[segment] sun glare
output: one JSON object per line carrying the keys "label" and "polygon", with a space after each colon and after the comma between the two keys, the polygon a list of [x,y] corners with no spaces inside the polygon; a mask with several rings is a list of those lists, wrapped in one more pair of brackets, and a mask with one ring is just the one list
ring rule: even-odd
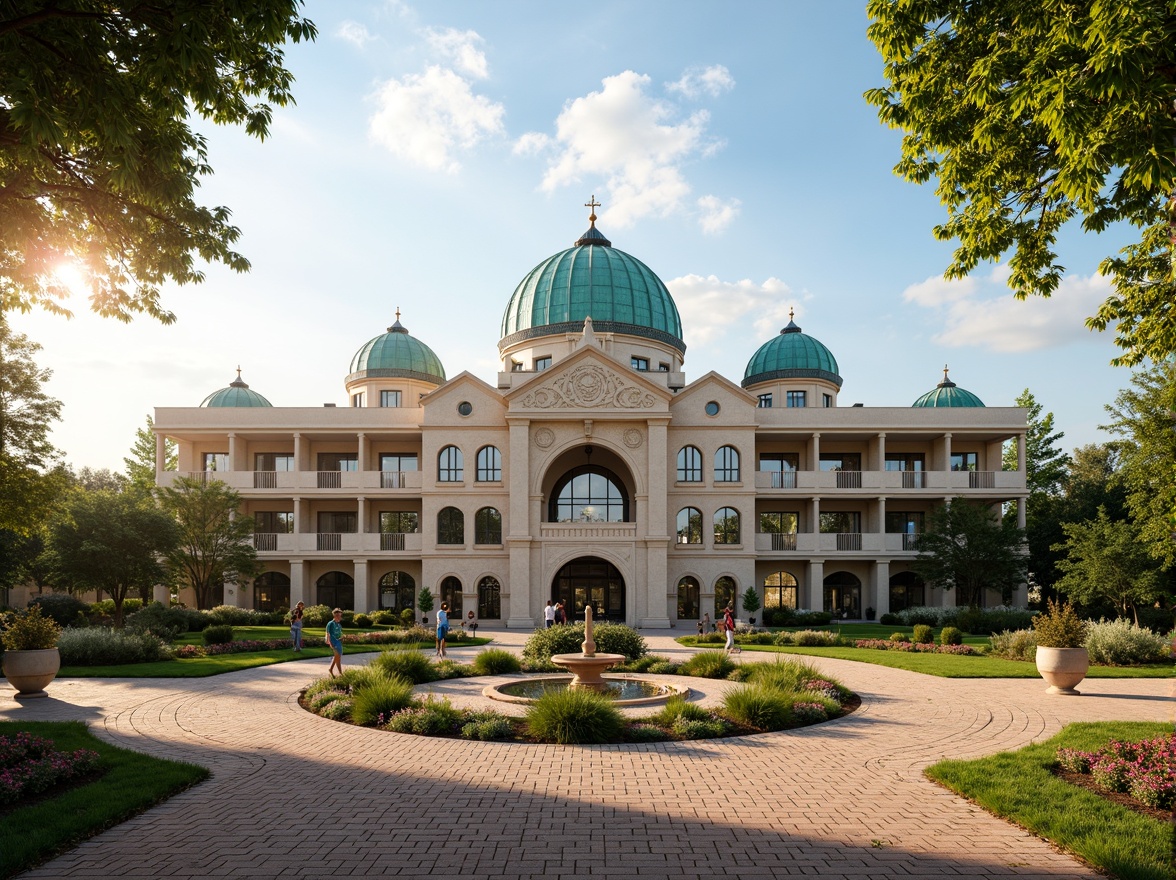
{"label": "sun glare", "polygon": [[90,291],[85,272],[80,265],[72,261],[63,261],[54,269],[53,276],[58,282],[67,288],[72,296],[83,297],[87,296]]}

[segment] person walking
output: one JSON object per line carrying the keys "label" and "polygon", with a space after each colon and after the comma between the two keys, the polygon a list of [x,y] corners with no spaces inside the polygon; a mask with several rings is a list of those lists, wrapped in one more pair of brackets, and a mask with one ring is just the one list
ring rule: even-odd
{"label": "person walking", "polygon": [[544,611],[545,627],[550,628],[554,625],[556,618],[556,612],[551,600],[548,600]]}
{"label": "person walking", "polygon": [[343,613],[340,608],[335,608],[332,613],[333,619],[326,624],[326,642],[332,649],[334,655],[328,671],[333,678],[336,674],[336,670],[340,675],[342,671],[342,617]]}
{"label": "person walking", "polygon": [[712,630],[711,618],[709,612],[705,612],[702,621],[702,634],[709,634]]}
{"label": "person walking", "polygon": [[462,621],[462,626],[463,630],[467,631],[471,637],[476,637],[476,631],[478,627],[478,622],[474,611],[470,610],[467,615],[466,619]]}
{"label": "person walking", "polygon": [[567,616],[564,601],[559,601],[556,605],[556,624],[563,625],[567,623]]}
{"label": "person walking", "polygon": [[724,652],[730,655],[734,650],[734,641],[735,625],[732,608],[729,603],[724,609],[723,624],[726,637]]}
{"label": "person walking", "polygon": [[449,608],[448,603],[443,601],[437,614],[436,627],[436,656],[444,658],[446,655],[446,640],[449,628],[448,612]]}
{"label": "person walking", "polygon": [[304,607],[304,603],[299,601],[291,612],[291,624],[290,626],[294,652],[301,652],[302,648],[302,638]]}

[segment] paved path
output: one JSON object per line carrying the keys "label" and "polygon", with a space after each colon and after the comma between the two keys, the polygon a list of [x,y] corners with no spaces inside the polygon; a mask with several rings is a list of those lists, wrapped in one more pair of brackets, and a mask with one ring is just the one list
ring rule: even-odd
{"label": "paved path", "polygon": [[[948,680],[847,661],[817,659],[817,665],[862,695],[862,707],[848,718],[796,731],[725,740],[597,747],[502,744],[421,738],[353,727],[308,715],[295,703],[299,689],[326,670],[324,659],[282,664],[202,680],[59,680],[50,686],[51,699],[18,704],[0,689],[0,719],[86,720],[106,741],[156,755],[195,762],[212,768],[214,778],[23,876],[41,878],[138,878],[404,876],[642,878],[819,876],[825,878],[958,877],[1082,878],[1099,876],[1063,853],[923,779],[921,768],[943,757],[973,757],[1042,740],[1074,720],[1173,720],[1172,681],[1087,679],[1078,698],[1048,697],[1040,680]],[[668,632],[644,634],[658,653],[681,651]],[[498,643],[518,647],[526,634],[498,632]],[[746,651],[744,663],[763,657]]]}

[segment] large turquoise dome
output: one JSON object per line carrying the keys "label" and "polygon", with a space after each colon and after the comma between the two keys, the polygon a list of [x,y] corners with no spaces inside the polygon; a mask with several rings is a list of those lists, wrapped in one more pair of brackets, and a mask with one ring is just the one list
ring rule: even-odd
{"label": "large turquoise dome", "polygon": [[595,332],[620,333],[652,339],[685,352],[679,312],[666,286],[649,267],[631,255],[612,247],[611,243],[594,225],[594,214],[593,225],[573,246],[544,260],[526,275],[512,294],[501,323],[499,349],[535,337],[581,331],[586,317],[591,317]]}
{"label": "large turquoise dome", "polygon": [[387,332],[368,341],[354,355],[350,367],[349,382],[365,378],[409,378],[437,384],[445,383],[446,379],[444,367],[437,356],[427,345],[411,336],[399,320],[399,311],[397,311],[397,319]]}
{"label": "large turquoise dome", "polygon": [[944,380],[933,389],[920,397],[913,403],[911,407],[984,407],[985,405],[976,395],[964,389],[959,387],[948,379],[948,369],[945,365],[944,372]]}
{"label": "large turquoise dome", "polygon": [[840,388],[843,381],[839,374],[838,364],[829,349],[818,340],[803,333],[790,317],[790,321],[777,336],[760,347],[749,361],[741,385],[746,388],[759,383],[776,379],[814,378],[828,381]]}
{"label": "large turquoise dome", "polygon": [[248,385],[242,380],[239,368],[237,377],[228,387],[220,389],[207,396],[199,406],[203,407],[272,407],[271,403],[262,395],[250,389]]}

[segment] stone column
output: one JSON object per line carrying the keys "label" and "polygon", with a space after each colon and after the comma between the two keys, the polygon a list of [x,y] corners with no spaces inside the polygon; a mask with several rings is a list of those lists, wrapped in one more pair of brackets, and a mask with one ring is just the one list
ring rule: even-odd
{"label": "stone column", "polygon": [[355,606],[353,610],[357,612],[368,612],[371,607],[369,596],[368,560],[364,559],[353,559],[354,571],[353,575],[355,584],[354,593]]}
{"label": "stone column", "polygon": [[[293,512],[294,526],[294,535],[301,535],[304,531],[304,525],[302,515],[302,502],[300,496],[293,496],[293,502],[294,508]],[[300,543],[300,539],[296,537],[295,542],[296,546]]]}
{"label": "stone column", "polygon": [[[818,535],[820,535],[820,496],[810,499],[810,525],[809,532]],[[818,544],[820,540],[818,536],[817,540]]]}
{"label": "stone column", "polygon": [[530,490],[530,426],[528,420],[510,421],[510,501],[507,543],[510,555],[508,580],[501,586],[505,595],[503,611],[508,628],[532,629],[536,624],[535,609],[532,609],[531,560],[532,536],[540,533],[540,500],[533,499]]}
{"label": "stone column", "polygon": [[301,601],[308,605],[314,604],[307,593],[304,582],[304,561],[300,559],[291,559],[290,564],[291,594],[290,599],[292,607]]}
{"label": "stone column", "polygon": [[1017,528],[1024,530],[1026,527],[1026,515],[1027,499],[1022,497],[1016,500],[1017,515]]}
{"label": "stone column", "polygon": [[869,469],[880,471],[885,471],[886,441],[886,436],[885,432],[881,432],[876,435],[875,452],[876,456]]}
{"label": "stone column", "polygon": [[885,560],[877,560],[874,564],[872,575],[873,605],[876,611],[876,620],[880,620],[881,616],[889,612],[889,562]]}
{"label": "stone column", "polygon": [[303,452],[302,435],[296,431],[293,435],[294,451],[293,458],[294,456],[295,471],[302,472],[305,468],[303,457]]}
{"label": "stone column", "polygon": [[943,465],[942,470],[950,472],[951,468],[952,443],[951,445],[952,436],[950,432],[943,435]]}
{"label": "stone column", "polygon": [[813,559],[808,562],[807,584],[805,588],[806,595],[802,597],[804,601],[799,602],[800,607],[810,610],[823,610],[824,601],[823,592],[823,559]]}
{"label": "stone column", "polygon": [[358,469],[361,472],[369,470],[367,458],[368,450],[368,444],[365,432],[359,432],[357,435],[357,447]]}
{"label": "stone column", "polygon": [[153,601],[158,602],[166,608],[170,606],[170,587],[162,584],[157,584],[153,586]]}
{"label": "stone column", "polygon": [[810,444],[809,466],[806,470],[813,471],[819,471],[820,467],[820,432],[815,432],[811,435]]}
{"label": "stone column", "polygon": [[[638,625],[654,628],[668,628],[677,611],[670,612],[671,601],[668,595],[671,589],[668,583],[668,551],[671,539],[667,532],[667,460],[668,426],[666,422],[650,422],[648,426],[647,459],[648,496],[645,511],[645,526],[647,539],[645,544],[646,566],[643,602],[644,617],[636,617]],[[635,596],[642,585],[631,585],[630,592]]]}
{"label": "stone column", "polygon": [[236,432],[228,432],[228,462],[230,471],[237,471],[241,469],[237,458],[238,449],[237,438]]}
{"label": "stone column", "polygon": [[[1017,449],[1018,473],[1025,475],[1027,470],[1026,451],[1026,442],[1027,438],[1025,433],[1021,433],[1017,435]],[[989,468],[994,470],[997,468]]]}

